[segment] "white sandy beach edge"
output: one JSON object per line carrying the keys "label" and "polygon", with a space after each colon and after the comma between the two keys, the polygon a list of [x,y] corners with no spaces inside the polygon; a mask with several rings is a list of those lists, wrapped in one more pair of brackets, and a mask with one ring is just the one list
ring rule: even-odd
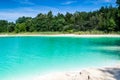
{"label": "white sandy beach edge", "polygon": [[12,78],[9,80],[13,79],[11,80],[120,80],[120,65],[115,66],[104,67],[98,68],[91,68],[83,69],[78,71],[72,72],[55,72],[44,75],[40,76],[42,75],[36,75],[36,76],[34,75],[22,77],[16,78]]}
{"label": "white sandy beach edge", "polygon": [[27,37],[32,36],[38,36],[45,37],[43,36],[48,37],[120,37],[120,35],[114,34],[106,34],[104,35],[105,34],[101,35],[97,35],[93,34],[95,35],[91,34],[93,35],[89,34],[87,35],[83,35],[69,34],[56,34],[50,35],[42,34],[44,35],[40,34],[20,34],[10,35],[6,34],[2,35],[1,33],[0,37],[15,37],[19,36],[17,37],[27,36],[25,37],[29,36]]}
{"label": "white sandy beach edge", "polygon": [[84,69],[80,71],[76,72],[61,73],[55,73],[51,74],[36,78],[36,80],[120,80],[120,66],[115,66],[117,67],[111,67],[97,68],[92,68]]}

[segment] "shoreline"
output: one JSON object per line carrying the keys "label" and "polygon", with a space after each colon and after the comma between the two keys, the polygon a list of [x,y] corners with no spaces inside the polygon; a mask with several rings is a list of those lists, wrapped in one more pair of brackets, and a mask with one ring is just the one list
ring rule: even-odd
{"label": "shoreline", "polygon": [[116,65],[114,66],[101,67],[97,68],[90,68],[82,69],[78,71],[63,72],[54,72],[43,75],[34,75],[28,76],[30,75],[19,78],[18,76],[16,79],[14,77],[14,80],[116,80],[120,80],[120,65]]}
{"label": "shoreline", "polygon": [[94,68],[90,68],[82,69],[78,71],[64,72],[60,72],[52,73],[41,76],[34,78],[32,79],[35,80],[33,79],[38,80],[120,80],[120,65],[116,65],[118,66],[112,66],[104,67]]}
{"label": "shoreline", "polygon": [[9,34],[0,34],[0,37],[33,37],[31,36],[35,37],[34,36],[38,37],[36,36],[41,37],[120,37],[120,35],[116,34],[84,34],[80,35],[76,34],[49,34],[51,35],[47,34],[13,34],[15,35]]}

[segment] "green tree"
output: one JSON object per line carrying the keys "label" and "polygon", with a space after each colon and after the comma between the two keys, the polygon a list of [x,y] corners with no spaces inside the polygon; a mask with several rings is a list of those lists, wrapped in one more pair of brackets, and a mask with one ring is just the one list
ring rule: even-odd
{"label": "green tree", "polygon": [[53,25],[52,27],[53,22],[52,24],[53,16],[52,11],[49,11],[47,15],[47,20],[46,18],[47,24],[46,22],[47,26],[47,30],[49,31],[53,31],[52,30]]}
{"label": "green tree", "polygon": [[8,25],[7,31],[9,32],[13,32],[15,29],[15,24],[13,22],[9,22]]}
{"label": "green tree", "polygon": [[117,14],[117,18],[115,19],[117,19],[116,24],[117,22],[117,30],[119,30],[120,32],[120,0],[117,0],[116,2],[118,6]]}
{"label": "green tree", "polygon": [[17,22],[15,29],[16,34],[17,33],[22,32],[26,32],[26,27],[25,23],[20,23],[22,24],[18,23]]}
{"label": "green tree", "polygon": [[116,3],[120,9],[120,0],[117,0]]}
{"label": "green tree", "polygon": [[67,12],[65,16],[65,19],[68,24],[71,23],[71,20],[70,20],[73,15],[71,13]]}
{"label": "green tree", "polygon": [[53,28],[52,26],[53,31],[63,31],[63,27],[65,26],[65,19],[63,14],[58,13],[57,16],[55,16],[52,22],[53,26],[52,24]]}
{"label": "green tree", "polygon": [[114,19],[110,18],[112,19],[109,19],[108,23],[109,21],[108,25],[109,23],[108,30],[109,31],[114,31],[116,24],[114,20]]}
{"label": "green tree", "polygon": [[7,32],[8,22],[9,21],[4,20],[0,20],[0,32]]}
{"label": "green tree", "polygon": [[16,21],[16,23],[23,23],[30,19],[31,19],[31,17],[27,17],[23,16],[24,17],[19,17]]}
{"label": "green tree", "polygon": [[53,15],[52,11],[50,11],[46,14],[41,14],[43,13],[38,14],[37,16],[33,18],[29,17],[20,17],[17,19],[15,24],[10,22],[9,24],[6,20],[0,20],[0,32],[14,32],[12,31],[19,32],[27,32],[38,31],[36,32],[43,31],[65,31],[69,32],[78,31],[89,31],[96,30],[108,32],[113,31],[120,31],[120,0],[117,0],[116,2],[118,7],[113,7],[112,5],[108,6],[103,6],[98,10],[90,12],[79,12],[77,11],[74,13],[73,14],[68,12],[64,15],[65,14],[58,13],[57,15]]}
{"label": "green tree", "polygon": [[25,21],[26,30],[27,32],[31,32],[35,31],[35,28],[34,27],[32,18],[30,18]]}

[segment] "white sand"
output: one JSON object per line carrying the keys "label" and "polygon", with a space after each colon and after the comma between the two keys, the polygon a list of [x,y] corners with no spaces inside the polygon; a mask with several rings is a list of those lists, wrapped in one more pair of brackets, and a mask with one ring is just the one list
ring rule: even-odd
{"label": "white sand", "polygon": [[97,68],[92,68],[86,69],[76,72],[64,72],[62,73],[63,72],[59,73],[52,73],[47,75],[41,76],[34,78],[32,79],[35,80],[120,80],[120,66],[114,66],[116,67],[111,67]]}
{"label": "white sand", "polygon": [[35,75],[28,76],[15,78],[15,77],[7,79],[8,80],[120,80],[120,66],[115,66],[113,67],[109,67],[95,68],[82,69],[82,70],[75,72],[61,72],[55,73],[57,72],[53,73],[52,73],[45,75],[42,76],[38,75],[35,76]]}
{"label": "white sand", "polygon": [[21,36],[19,37],[26,36],[43,36],[48,37],[46,36],[51,37],[120,37],[120,35],[114,34],[109,34],[105,35],[107,34],[103,35],[105,34],[99,35],[94,35],[96,34],[92,35],[94,34],[90,35],[92,34],[88,35],[90,34],[86,35],[85,33],[85,35],[81,35],[71,34],[58,34],[50,35],[42,34],[44,35],[40,34],[32,34],[34,35],[30,34],[31,35],[27,34],[29,35],[25,34],[20,34],[10,35],[6,34],[2,35],[1,33],[0,37],[14,37],[19,36],[17,37]]}
{"label": "white sand", "polygon": [[10,78],[6,78],[6,80],[120,80],[120,65],[118,66],[105,67],[97,68],[91,68],[83,69],[78,71],[72,72],[57,72],[57,73],[55,72],[44,75],[40,76],[42,75],[30,75],[26,76],[27,74],[25,76],[21,76],[17,77],[14,76]]}

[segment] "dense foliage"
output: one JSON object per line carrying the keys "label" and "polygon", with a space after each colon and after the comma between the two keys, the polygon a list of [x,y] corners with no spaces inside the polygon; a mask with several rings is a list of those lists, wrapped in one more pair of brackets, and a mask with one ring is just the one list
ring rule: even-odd
{"label": "dense foliage", "polygon": [[62,32],[66,32],[83,31],[90,31],[95,30],[107,32],[116,31],[120,31],[120,22],[119,24],[120,18],[120,0],[117,0],[116,3],[117,3],[117,7],[111,7],[113,6],[105,7],[101,7],[99,10],[91,12],[76,12],[73,14],[72,14],[68,12],[64,15],[60,13],[58,13],[55,17],[52,13],[52,11],[50,11],[46,14],[41,14],[43,13],[38,14],[37,16],[33,18],[29,17],[24,17],[24,16],[17,19],[15,23],[6,21],[7,20],[0,20],[0,32],[17,32],[15,33],[24,32],[38,32],[49,31],[53,32],[57,31]]}

